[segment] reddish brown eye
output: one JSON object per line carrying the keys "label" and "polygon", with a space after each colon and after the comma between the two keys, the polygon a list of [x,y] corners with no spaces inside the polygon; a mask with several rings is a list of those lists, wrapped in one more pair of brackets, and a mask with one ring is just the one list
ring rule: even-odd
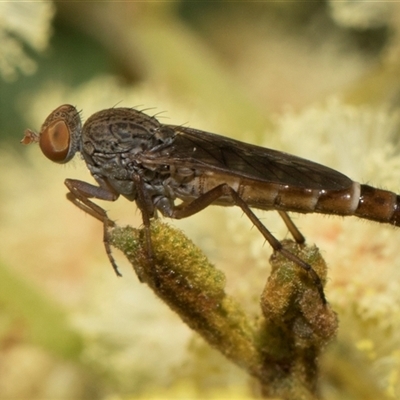
{"label": "reddish brown eye", "polygon": [[50,124],[46,129],[41,132],[39,144],[42,151],[45,156],[54,162],[61,163],[68,161],[67,157],[70,147],[70,141],[71,137],[67,124],[62,120],[58,120]]}

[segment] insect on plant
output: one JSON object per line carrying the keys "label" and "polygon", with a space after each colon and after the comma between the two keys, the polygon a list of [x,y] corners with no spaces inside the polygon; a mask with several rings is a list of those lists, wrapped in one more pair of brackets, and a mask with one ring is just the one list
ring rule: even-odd
{"label": "insect on plant", "polygon": [[[255,215],[251,208],[278,211],[291,234],[299,244],[306,240],[291,220],[287,212],[334,214],[344,216],[348,215],[400,226],[400,197],[394,193],[355,182],[341,173],[322,165],[282,152],[245,143],[218,135],[186,127],[163,124],[153,117],[132,108],[113,108],[100,111],[94,114],[82,125],[79,113],[73,105],[62,105],[53,111],[45,120],[39,134],[27,129],[21,143],[28,144],[38,141],[43,154],[53,162],[65,163],[71,160],[76,152],[80,152],[98,186],[75,179],[66,179],[65,184],[69,190],[67,198],[76,205],[102,222],[104,231],[104,244],[109,259],[116,273],[120,275],[112,254],[108,237],[108,228],[114,226],[114,222],[108,218],[106,211],[93,202],[91,198],[114,201],[121,195],[131,201],[135,201],[141,212],[145,230],[149,261],[153,259],[150,231],[150,222],[159,212],[164,216],[177,219],[185,218],[197,213],[210,205],[239,206],[273,248],[306,270],[318,289],[322,302],[326,302],[320,278],[311,266],[284,248]],[[174,204],[177,199],[182,200],[179,205]]]}

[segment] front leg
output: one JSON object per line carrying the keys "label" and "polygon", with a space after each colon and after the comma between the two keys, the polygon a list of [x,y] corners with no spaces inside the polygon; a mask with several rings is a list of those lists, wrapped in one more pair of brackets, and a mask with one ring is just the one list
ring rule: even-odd
{"label": "front leg", "polygon": [[70,191],[67,195],[67,199],[82,210],[97,219],[103,223],[103,241],[108,258],[117,276],[122,276],[114,259],[112,254],[108,232],[108,227],[114,227],[115,223],[108,216],[105,210],[90,200],[88,198],[95,198],[108,201],[114,201],[120,196],[113,192],[106,186],[97,186],[78,180],[70,179],[66,179],[65,184]]}

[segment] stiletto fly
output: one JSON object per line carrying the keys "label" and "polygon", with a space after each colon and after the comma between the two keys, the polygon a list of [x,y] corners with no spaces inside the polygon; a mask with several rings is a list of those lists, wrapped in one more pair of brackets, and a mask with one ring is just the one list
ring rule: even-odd
{"label": "stiletto fly", "polygon": [[[65,184],[69,190],[68,199],[103,223],[105,248],[109,259],[116,273],[120,275],[112,254],[108,237],[108,228],[115,225],[102,208],[89,199],[93,198],[114,201],[121,195],[131,201],[135,201],[142,214],[150,263],[153,257],[150,233],[150,222],[159,212],[164,216],[177,219],[185,218],[197,213],[210,205],[239,206],[273,248],[308,272],[320,294],[322,301],[326,302],[320,278],[311,266],[285,249],[255,215],[251,208],[266,210],[277,210],[297,243],[306,241],[286,212],[335,214],[344,216],[348,215],[400,226],[400,197],[394,193],[354,182],[343,174],[320,164],[278,151],[257,146],[187,127],[164,124],[140,111],[129,108],[113,108],[100,111],[94,114],[82,125],[79,113],[73,105],[62,105],[53,111],[46,119],[39,134],[27,129],[21,143],[27,144],[37,142],[46,157],[57,163],[65,163],[71,160],[76,152],[80,152],[98,186],[74,179],[66,179]],[[174,204],[177,199],[182,200],[179,205]]]}

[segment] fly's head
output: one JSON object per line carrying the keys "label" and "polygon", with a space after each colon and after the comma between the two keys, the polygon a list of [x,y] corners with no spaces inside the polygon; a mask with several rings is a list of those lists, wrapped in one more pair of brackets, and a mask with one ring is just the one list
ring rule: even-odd
{"label": "fly's head", "polygon": [[66,104],[57,108],[47,117],[42,126],[39,135],[31,130],[27,129],[24,134],[24,138],[20,142],[24,144],[38,143],[44,155],[49,159],[54,162],[62,164],[71,160],[76,152],[80,150],[81,126],[81,120],[78,112],[74,106]]}

